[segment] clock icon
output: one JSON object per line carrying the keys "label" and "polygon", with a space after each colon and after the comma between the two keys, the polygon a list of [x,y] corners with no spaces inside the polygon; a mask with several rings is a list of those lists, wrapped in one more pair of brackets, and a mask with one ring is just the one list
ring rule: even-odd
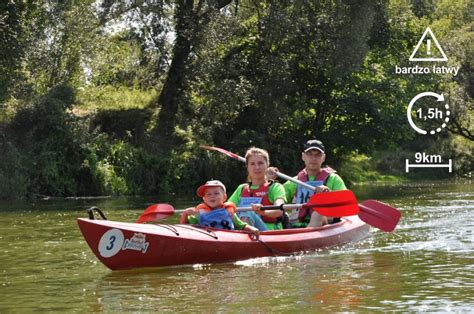
{"label": "clock icon", "polygon": [[432,127],[427,130],[425,130],[416,125],[413,120],[413,115],[412,113],[414,104],[421,98],[429,96],[437,98],[437,102],[444,102],[444,95],[431,92],[422,92],[414,97],[410,102],[407,111],[407,115],[408,121],[411,127],[417,132],[424,135],[428,134],[433,135],[442,131],[447,125],[449,121],[450,117],[449,105],[445,104],[443,109],[435,107],[424,108],[420,107],[416,112],[415,116],[418,121],[428,121],[441,120],[441,124],[436,126],[437,127]]}

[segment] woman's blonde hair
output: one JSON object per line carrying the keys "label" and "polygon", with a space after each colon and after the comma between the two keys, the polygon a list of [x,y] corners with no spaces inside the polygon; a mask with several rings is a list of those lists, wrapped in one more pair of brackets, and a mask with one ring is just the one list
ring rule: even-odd
{"label": "woman's blonde hair", "polygon": [[267,166],[271,165],[270,164],[269,155],[267,151],[263,149],[255,147],[251,147],[246,151],[245,156],[246,163],[248,163],[249,158],[252,156],[256,155],[263,156],[266,162]]}

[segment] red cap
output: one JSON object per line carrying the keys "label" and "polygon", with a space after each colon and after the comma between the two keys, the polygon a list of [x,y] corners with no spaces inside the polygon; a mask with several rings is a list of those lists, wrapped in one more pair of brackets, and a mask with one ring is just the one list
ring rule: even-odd
{"label": "red cap", "polygon": [[221,181],[217,180],[210,180],[212,181],[207,181],[206,183],[202,185],[196,190],[196,193],[199,197],[203,197],[206,189],[208,187],[221,187],[223,190],[225,194],[226,192],[226,190],[225,186]]}

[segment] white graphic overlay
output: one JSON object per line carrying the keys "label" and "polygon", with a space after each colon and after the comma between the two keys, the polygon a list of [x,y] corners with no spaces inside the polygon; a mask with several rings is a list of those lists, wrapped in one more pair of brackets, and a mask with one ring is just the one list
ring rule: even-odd
{"label": "white graphic overlay", "polygon": [[[448,61],[447,57],[440,45],[434,34],[429,27],[427,27],[411,55],[408,61]],[[439,51],[442,57],[431,57],[435,54],[433,48],[436,48],[437,51]],[[426,49],[425,53],[419,50],[423,43],[425,43],[426,39]],[[428,55],[425,57],[414,57],[418,54],[423,55]],[[434,42],[434,47],[432,46]]]}
{"label": "white graphic overlay", "polygon": [[440,155],[429,155],[423,152],[424,153],[419,152],[415,154],[415,163],[410,163],[408,158],[406,159],[405,166],[405,172],[409,174],[410,168],[448,168],[449,172],[452,173],[452,159],[448,159],[448,163],[444,164],[442,163],[442,159]]}
{"label": "white graphic overlay", "polygon": [[[433,92],[424,92],[417,95],[411,100],[407,109],[407,115],[408,121],[411,127],[417,132],[424,135],[429,134],[433,135],[442,131],[446,127],[449,120],[450,113],[448,104],[445,105],[446,112],[445,110],[444,117],[445,115],[444,121],[441,126],[435,129],[428,131],[422,129],[415,125],[413,121],[412,114],[413,105],[415,104],[417,100],[423,97],[429,96],[436,97],[438,102],[442,102],[445,100],[443,94],[437,94]],[[428,113],[434,114],[441,113],[437,110]],[[426,120],[426,115],[425,118]]]}

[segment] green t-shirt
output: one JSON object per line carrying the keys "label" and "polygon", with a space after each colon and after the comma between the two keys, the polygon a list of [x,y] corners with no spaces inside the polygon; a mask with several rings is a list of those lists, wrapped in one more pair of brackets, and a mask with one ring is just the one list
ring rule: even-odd
{"label": "green t-shirt", "polygon": [[[282,199],[286,203],[285,189],[282,184],[275,182],[270,185],[267,195],[269,200],[272,204],[278,199]],[[240,201],[243,187],[247,184],[240,184],[228,200],[229,201],[235,204],[240,204]],[[281,222],[276,223],[264,222],[269,230],[279,230],[284,229]],[[250,186],[250,190],[255,190],[259,188],[259,186],[254,186]]]}
{"label": "green t-shirt", "polygon": [[[236,230],[240,230],[244,229],[247,224],[247,223],[242,222],[240,219],[237,215],[238,214],[234,214],[232,217],[233,222]],[[187,217],[189,225],[190,224],[199,224],[199,217],[195,215],[191,215]]]}
{"label": "green t-shirt", "polygon": [[[340,176],[334,173],[331,173],[327,180],[325,184],[329,189],[330,191],[334,191],[345,190],[347,189],[344,182]],[[292,202],[296,193],[298,186],[299,185],[291,181],[288,181],[283,184],[286,194],[286,199],[290,202]],[[316,178],[315,176],[309,176],[309,181],[313,181],[317,179]],[[297,179],[297,175],[293,178]]]}
{"label": "green t-shirt", "polygon": [[[282,184],[275,182],[274,183],[270,185],[267,195],[269,200],[272,204],[278,199],[282,199],[286,204],[286,196],[285,189]],[[233,193],[228,200],[228,201],[232,202],[238,206],[240,204],[240,200],[243,188],[243,187],[247,185],[246,183],[238,186],[236,190]],[[259,188],[259,186],[252,186],[254,185],[250,186],[250,190],[255,190]]]}

